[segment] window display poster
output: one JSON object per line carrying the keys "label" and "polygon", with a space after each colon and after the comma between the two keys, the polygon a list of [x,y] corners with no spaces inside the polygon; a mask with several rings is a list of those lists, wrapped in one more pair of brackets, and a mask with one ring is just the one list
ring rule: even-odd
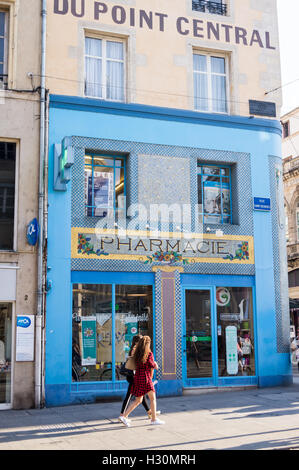
{"label": "window display poster", "polygon": [[[222,183],[222,192],[221,190],[220,181],[204,181],[204,213],[209,214],[230,214],[230,192],[228,183]],[[221,201],[222,203],[222,213],[221,210]]]}
{"label": "window display poster", "polygon": [[82,361],[82,365],[95,365],[96,363],[96,316],[89,316],[87,317],[81,317],[81,343]]}
{"label": "window display poster", "polygon": [[17,315],[16,340],[16,361],[34,361],[34,330],[35,332],[34,323],[35,318],[34,315]]}
{"label": "window display poster", "polygon": [[127,322],[126,325],[125,344],[125,348],[126,354],[128,354],[130,350],[133,338],[137,333],[138,335],[138,325],[137,321],[135,322]]}
{"label": "window display poster", "polygon": [[[88,213],[87,215],[92,216],[92,206],[94,207],[94,211],[93,215],[98,216],[107,216],[108,208],[113,207],[113,173],[109,172],[104,172],[94,171],[93,184],[92,188],[92,176],[90,175],[88,176],[87,189],[87,197]],[[92,189],[93,193],[94,199],[92,199]]]}
{"label": "window display poster", "polygon": [[237,327],[233,326],[228,326],[225,328],[226,350],[226,363],[227,373],[230,375],[236,375],[238,372],[238,365],[237,342]]}
{"label": "window display poster", "polygon": [[[97,363],[110,363],[112,360],[112,321],[111,314],[106,314],[106,318],[102,317],[104,314],[97,314],[98,321],[97,322]],[[125,361],[125,324],[123,320],[117,319],[115,321],[115,362],[120,363]],[[100,321],[100,316],[105,319],[104,321]]]}

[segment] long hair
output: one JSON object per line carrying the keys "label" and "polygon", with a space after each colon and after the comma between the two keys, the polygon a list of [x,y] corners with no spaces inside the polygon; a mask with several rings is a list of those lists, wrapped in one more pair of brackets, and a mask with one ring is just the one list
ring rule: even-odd
{"label": "long hair", "polygon": [[139,341],[137,345],[133,355],[137,365],[138,364],[145,363],[149,354],[151,350],[150,349],[151,340],[149,336],[143,336]]}
{"label": "long hair", "polygon": [[134,348],[135,348],[136,345],[142,337],[142,335],[138,334],[133,337],[131,347],[129,352],[129,356],[131,356]]}

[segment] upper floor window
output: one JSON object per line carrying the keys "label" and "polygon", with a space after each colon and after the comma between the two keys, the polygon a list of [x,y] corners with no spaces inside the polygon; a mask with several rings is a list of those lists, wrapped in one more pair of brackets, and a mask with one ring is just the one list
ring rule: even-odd
{"label": "upper floor window", "polygon": [[214,14],[223,15],[227,15],[227,4],[222,0],[215,0],[211,1],[207,0],[192,0],[192,9],[196,11],[202,12],[206,12]]}
{"label": "upper floor window", "polygon": [[229,166],[219,166],[199,164],[197,169],[198,179],[198,194],[199,214],[200,222],[208,224],[217,224],[232,223],[231,174],[231,170]]}
{"label": "upper floor window", "polygon": [[225,57],[218,55],[194,52],[193,57],[193,68],[194,90],[194,103],[195,109],[202,111],[222,113],[228,113],[227,94],[227,61]]}
{"label": "upper floor window", "polygon": [[289,136],[290,132],[290,122],[288,121],[282,123],[282,128],[283,138],[285,138]]}
{"label": "upper floor window", "polygon": [[100,98],[104,100],[125,101],[125,51],[124,42],[120,40],[114,40],[86,37],[85,40],[85,95],[91,97]]}
{"label": "upper floor window", "polygon": [[8,44],[8,12],[2,11],[0,9],[0,85],[7,85],[7,77],[8,79],[7,70],[7,66]]}
{"label": "upper floor window", "polygon": [[125,158],[117,156],[106,156],[98,154],[85,154],[85,199],[86,215],[89,216],[114,218],[114,220],[124,215],[126,190],[125,179]]}
{"label": "upper floor window", "polygon": [[13,250],[14,240],[14,217],[15,183],[16,150],[16,144],[8,142],[0,142],[0,250]]}

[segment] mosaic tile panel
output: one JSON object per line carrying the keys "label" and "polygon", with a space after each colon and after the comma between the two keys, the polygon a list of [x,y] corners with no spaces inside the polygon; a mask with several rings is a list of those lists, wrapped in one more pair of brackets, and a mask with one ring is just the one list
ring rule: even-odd
{"label": "mosaic tile panel", "polygon": [[289,323],[290,325],[289,314],[288,285],[287,255],[286,248],[285,220],[283,200],[279,195],[283,194],[282,171],[282,164],[280,158],[273,156],[269,156],[269,168],[270,180],[272,213],[272,230],[273,252],[274,274],[275,295],[276,315],[277,349],[278,353],[289,353],[290,348],[289,333]]}
{"label": "mosaic tile panel", "polygon": [[[165,157],[172,157],[174,162],[182,161],[182,169],[190,168],[190,200],[193,205],[197,204],[197,160],[204,161],[208,163],[226,163],[232,165],[232,190],[234,203],[234,224],[216,225],[212,226],[213,231],[219,228],[226,234],[235,235],[253,235],[253,221],[250,203],[251,198],[238,198],[238,194],[242,193],[251,194],[251,184],[250,155],[245,153],[230,152],[226,151],[150,144],[139,142],[121,141],[105,139],[99,139],[84,137],[72,137],[72,142],[74,146],[75,161],[72,171],[72,227],[95,227],[98,222],[97,218],[85,216],[84,174],[84,156],[86,151],[127,155],[127,205],[138,202],[138,181],[142,184],[142,164],[140,167],[140,155],[144,159],[150,159],[153,167],[152,174],[157,174]],[[129,262],[97,260],[87,260],[72,260],[72,269],[108,270],[113,271],[131,269],[138,271],[149,271],[148,267],[135,261]],[[245,274],[254,274],[254,266],[250,265],[206,263],[200,263],[185,267],[185,272],[202,273]],[[195,214],[192,215],[192,228],[195,228]]]}
{"label": "mosaic tile panel", "polygon": [[[90,259],[71,259],[71,270],[78,270],[103,271],[119,271],[148,272],[152,272],[152,266],[148,265],[136,260],[131,261],[125,260],[108,260],[100,259],[102,260]],[[255,270],[254,265],[247,265],[224,263],[194,263],[191,265],[184,265],[184,273],[195,274],[211,274],[246,275],[255,275]],[[161,262],[160,266],[164,266]]]}
{"label": "mosaic tile panel", "polygon": [[140,155],[138,159],[138,202],[145,205],[146,208],[149,208],[150,204],[169,204],[167,205],[177,204],[181,205],[190,203],[190,167],[189,160],[176,157],[149,155]]}

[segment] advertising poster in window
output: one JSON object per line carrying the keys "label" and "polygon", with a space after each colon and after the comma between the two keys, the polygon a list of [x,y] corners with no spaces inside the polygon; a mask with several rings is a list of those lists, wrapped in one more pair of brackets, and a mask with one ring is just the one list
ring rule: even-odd
{"label": "advertising poster in window", "polygon": [[[222,183],[222,191],[220,181],[204,181],[204,214],[223,214],[225,222],[225,215],[230,213],[230,189],[228,183]],[[221,221],[220,216],[218,221]]]}
{"label": "advertising poster in window", "polygon": [[[94,171],[94,176],[92,182],[92,176],[86,173],[85,187],[87,198],[86,202],[88,207],[87,212],[87,216],[98,216],[105,217],[108,213],[108,208],[113,208],[113,173],[109,172],[104,172]],[[92,198],[92,194],[94,195],[94,199]],[[92,205],[94,210],[92,212]]]}
{"label": "advertising poster in window", "polygon": [[[102,313],[97,315],[97,363],[110,363],[112,360],[112,322],[111,313],[106,314]],[[115,322],[115,362],[120,363],[125,361],[125,323],[121,320],[116,319]]]}
{"label": "advertising poster in window", "polygon": [[[85,168],[85,177],[84,186],[85,202],[86,214],[87,216],[91,216],[92,214],[92,209],[93,208],[89,207],[89,200],[91,201],[91,197],[89,197],[89,194],[91,194],[91,192],[89,192],[89,181],[91,186],[92,185],[91,181],[91,177],[92,173],[91,170]],[[91,207],[91,202],[90,204]]]}
{"label": "advertising poster in window", "polygon": [[96,316],[89,316],[87,317],[81,317],[81,339],[80,337],[81,342],[82,360],[82,365],[96,365]]}
{"label": "advertising poster in window", "polygon": [[126,322],[126,327],[125,342],[125,346],[126,354],[128,354],[130,350],[133,338],[137,333],[138,335],[138,325],[137,321],[134,321],[134,319],[130,319],[132,320]]}
{"label": "advertising poster in window", "polygon": [[226,363],[227,373],[230,375],[236,375],[238,372],[238,364],[237,341],[237,328],[234,326],[228,326],[225,328],[226,350]]}

